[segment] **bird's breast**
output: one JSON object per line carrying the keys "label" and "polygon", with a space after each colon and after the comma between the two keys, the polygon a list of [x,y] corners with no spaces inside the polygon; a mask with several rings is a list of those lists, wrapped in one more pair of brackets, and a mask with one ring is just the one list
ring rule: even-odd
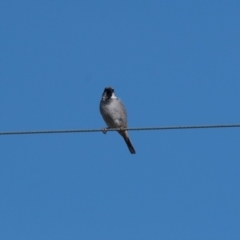
{"label": "bird's breast", "polygon": [[112,128],[125,127],[127,126],[126,115],[121,106],[117,101],[113,100],[106,102],[101,101],[100,106],[100,111],[103,117],[103,118],[108,126],[108,127]]}

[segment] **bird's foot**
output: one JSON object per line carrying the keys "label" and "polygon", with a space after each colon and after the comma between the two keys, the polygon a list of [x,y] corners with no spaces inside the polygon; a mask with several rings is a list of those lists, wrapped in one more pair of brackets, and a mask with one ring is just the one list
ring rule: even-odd
{"label": "bird's foot", "polygon": [[122,134],[125,130],[124,129],[124,128],[125,127],[120,127],[119,130]]}
{"label": "bird's foot", "polygon": [[105,135],[107,132],[107,128],[103,128],[102,131]]}

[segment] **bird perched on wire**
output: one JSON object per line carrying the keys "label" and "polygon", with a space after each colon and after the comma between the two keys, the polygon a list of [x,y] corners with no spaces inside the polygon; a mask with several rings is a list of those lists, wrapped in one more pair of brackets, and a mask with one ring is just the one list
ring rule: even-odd
{"label": "bird perched on wire", "polygon": [[[111,87],[106,87],[104,90],[100,103],[100,111],[103,118],[109,129],[110,128],[127,128],[127,114],[124,106],[122,102],[118,99],[114,93],[114,89]],[[136,153],[134,148],[131,142],[127,131],[125,130],[118,130],[118,133],[122,136],[126,143],[132,155]],[[106,133],[106,129],[104,129],[103,132]]]}

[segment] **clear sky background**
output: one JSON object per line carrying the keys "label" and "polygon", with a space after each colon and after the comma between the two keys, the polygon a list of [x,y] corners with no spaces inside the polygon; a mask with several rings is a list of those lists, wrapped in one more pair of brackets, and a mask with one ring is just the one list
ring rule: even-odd
{"label": "clear sky background", "polygon": [[[99,129],[106,126],[99,112],[99,102],[105,86],[114,86],[116,94],[124,103],[128,112],[129,127],[141,127],[240,123],[239,103],[240,99],[240,1],[96,1],[25,1],[1,0],[0,5],[0,131],[87,129]],[[240,239],[240,128],[230,129],[215,129],[152,131],[131,131],[130,136],[137,153],[131,156],[122,138],[116,132],[102,133],[86,133],[39,135],[0,136],[0,240],[45,239],[102,239],[106,240],[137,239]]]}

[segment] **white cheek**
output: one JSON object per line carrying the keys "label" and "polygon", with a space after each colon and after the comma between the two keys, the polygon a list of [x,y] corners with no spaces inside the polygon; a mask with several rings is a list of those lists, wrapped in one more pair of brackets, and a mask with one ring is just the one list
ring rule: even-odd
{"label": "white cheek", "polygon": [[115,94],[113,92],[111,98],[114,99],[116,99],[117,98]]}

